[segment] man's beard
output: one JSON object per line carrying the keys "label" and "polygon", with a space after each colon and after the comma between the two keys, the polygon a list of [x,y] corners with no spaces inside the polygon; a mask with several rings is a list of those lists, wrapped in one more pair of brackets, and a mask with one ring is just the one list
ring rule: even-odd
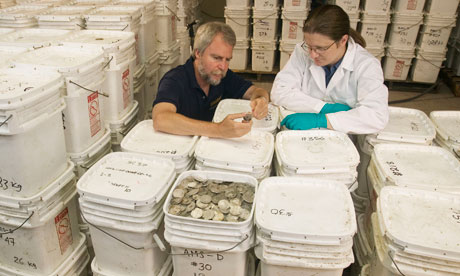
{"label": "man's beard", "polygon": [[198,65],[198,71],[201,78],[206,82],[211,85],[215,86],[219,85],[222,79],[226,76],[226,72],[225,72],[221,70],[217,70],[211,71],[211,74],[221,74],[222,76],[223,77],[217,80],[211,78],[210,74],[206,73],[204,67],[200,62]]}

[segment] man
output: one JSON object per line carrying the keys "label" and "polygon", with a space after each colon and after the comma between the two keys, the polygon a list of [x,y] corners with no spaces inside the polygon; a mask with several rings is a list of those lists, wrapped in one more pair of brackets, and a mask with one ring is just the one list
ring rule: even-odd
{"label": "man", "polygon": [[230,26],[220,22],[209,22],[199,27],[196,34],[192,56],[186,63],[171,70],[161,79],[157,95],[152,112],[154,130],[181,135],[194,135],[223,138],[241,137],[250,131],[253,121],[248,122],[235,120],[243,117],[245,113],[230,114],[220,123],[211,123],[216,108],[220,100],[228,98],[240,98],[251,100],[252,115],[257,119],[262,119],[268,114],[269,93],[265,90],[257,87],[250,82],[243,79],[228,69],[236,39],[235,33]]}

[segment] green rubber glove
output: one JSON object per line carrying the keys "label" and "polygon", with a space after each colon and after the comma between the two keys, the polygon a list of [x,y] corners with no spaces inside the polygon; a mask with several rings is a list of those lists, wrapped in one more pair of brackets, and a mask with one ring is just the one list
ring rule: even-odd
{"label": "green rubber glove", "polygon": [[306,130],[316,128],[327,128],[327,120],[325,114],[307,113],[297,113],[286,116],[281,123],[281,126],[285,125],[288,129],[295,130]]}
{"label": "green rubber glove", "polygon": [[331,104],[327,103],[323,106],[323,107],[320,112],[322,114],[333,113],[343,111],[347,111],[351,109],[350,107],[344,104],[338,103]]}

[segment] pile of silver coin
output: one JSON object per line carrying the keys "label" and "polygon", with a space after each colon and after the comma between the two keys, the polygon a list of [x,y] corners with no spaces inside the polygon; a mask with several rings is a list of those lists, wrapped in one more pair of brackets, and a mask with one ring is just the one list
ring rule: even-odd
{"label": "pile of silver coin", "polygon": [[191,177],[183,179],[183,180],[173,191],[169,209],[169,214],[198,219],[234,222],[241,222],[246,220],[250,217],[255,191],[254,187],[246,183],[228,182],[222,182],[214,180],[199,179]]}

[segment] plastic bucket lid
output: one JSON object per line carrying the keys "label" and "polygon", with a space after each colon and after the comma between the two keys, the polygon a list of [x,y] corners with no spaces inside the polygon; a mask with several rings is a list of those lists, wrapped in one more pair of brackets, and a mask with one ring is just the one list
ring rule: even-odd
{"label": "plastic bucket lid", "polygon": [[88,201],[92,201],[111,206],[129,209],[137,209],[137,207],[153,205],[159,202],[168,189],[174,175],[174,165],[171,160],[160,159],[153,156],[122,152],[108,154],[91,167],[80,179],[77,184],[77,188],[81,197]]}
{"label": "plastic bucket lid", "polygon": [[174,135],[155,131],[153,127],[153,120],[145,120],[138,123],[125,137],[121,143],[122,150],[128,152],[144,153],[170,159],[176,162],[187,162],[193,155],[194,147],[198,139],[198,136],[188,136]]}
{"label": "plastic bucket lid", "polygon": [[430,118],[434,124],[436,128],[437,134],[444,140],[454,143],[460,143],[460,128],[458,127],[460,124],[460,111],[432,111],[430,114]]}
{"label": "plastic bucket lid", "polygon": [[107,21],[122,22],[139,20],[141,16],[141,12],[142,8],[138,6],[130,6],[115,5],[111,6],[106,6],[97,8],[91,11],[84,15],[85,19],[89,22],[96,21]]}
{"label": "plastic bucket lid", "polygon": [[65,38],[71,31],[67,30],[47,29],[38,29],[21,29],[9,34],[0,37],[0,44],[6,46],[29,47],[37,48],[39,47],[48,46],[61,40]]}
{"label": "plastic bucket lid", "polygon": [[237,8],[233,7],[232,8],[224,7],[224,13],[225,17],[240,18],[248,18],[250,17],[251,9],[248,7],[241,7]]}
{"label": "plastic bucket lid", "polygon": [[328,245],[340,244],[342,240],[352,238],[356,231],[356,224],[353,203],[348,190],[343,184],[329,180],[321,180],[310,178],[284,177],[272,177],[264,179],[261,183],[255,200],[256,204],[255,223],[263,231],[271,234],[270,239],[279,241],[303,243],[314,243]]}
{"label": "plastic bucket lid", "polygon": [[359,154],[353,143],[347,135],[340,132],[328,130],[312,130],[307,132],[303,131],[285,131],[279,132],[276,136],[275,148],[281,166],[294,170],[299,174],[314,173],[323,173],[327,172],[344,173],[352,172],[359,163]]}
{"label": "plastic bucket lid", "polygon": [[76,19],[82,19],[84,13],[89,11],[94,8],[90,6],[78,6],[64,5],[62,6],[55,7],[45,11],[35,16],[39,22],[42,21],[66,22],[69,22]]}
{"label": "plastic bucket lid", "polygon": [[386,185],[392,185],[422,189],[460,193],[460,163],[451,153],[444,149],[439,147],[405,144],[379,144],[374,147],[374,151],[371,162],[375,164],[379,178]]}
{"label": "plastic bucket lid", "polygon": [[[241,99],[225,99],[220,101],[217,107],[212,121],[218,123],[224,120],[227,115],[237,113],[241,113],[245,112],[249,113],[251,112],[250,101]],[[268,113],[266,117],[260,120],[253,118],[253,124],[252,128],[262,131],[274,132],[278,125],[278,119],[279,117],[278,112],[278,108],[272,104],[268,104]]]}
{"label": "plastic bucket lid", "polygon": [[378,199],[378,212],[377,212],[381,227],[383,226],[385,231],[385,235],[392,241],[400,245],[403,250],[415,254],[434,257],[441,259],[452,258],[460,261],[460,250],[458,246],[460,242],[460,237],[458,234],[458,220],[451,218],[456,213],[452,210],[460,210],[460,203],[458,196],[446,193],[430,192],[420,190],[391,187],[384,187]]}
{"label": "plastic bucket lid", "polygon": [[202,136],[198,141],[195,150],[195,158],[206,166],[229,170],[232,170],[251,173],[256,169],[270,167],[273,154],[274,144],[274,138],[271,133],[253,130],[240,138],[223,139],[211,138]]}

